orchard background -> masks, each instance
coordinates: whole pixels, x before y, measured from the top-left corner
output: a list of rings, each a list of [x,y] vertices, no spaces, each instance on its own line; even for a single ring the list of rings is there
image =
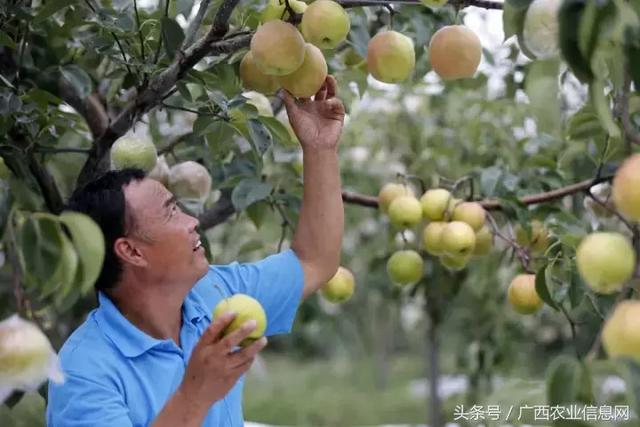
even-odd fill
[[[638,218],[611,201],[609,185],[624,160],[640,150],[640,0],[537,0],[537,22],[526,24],[530,0],[489,1],[475,0],[425,5],[417,1],[341,0],[350,18],[349,36],[334,49],[322,50],[330,73],[336,77],[348,113],[340,151],[346,218],[342,264],[356,276],[355,294],[343,304],[332,304],[319,295],[303,303],[292,335],[275,338],[248,376],[245,397],[245,419],[277,425],[364,425],[426,423],[437,427],[453,420],[457,405],[499,405],[503,412],[516,408],[508,423],[550,425],[552,421],[535,421],[531,409],[518,421],[519,405],[629,405],[631,418],[625,425],[637,425],[640,401],[640,314],[629,313],[618,341],[628,343],[621,357],[611,357],[602,344],[602,326],[623,300],[637,298],[638,267],[608,294],[589,286],[576,267],[576,249],[594,231],[618,232],[640,254]],[[16,313],[38,325],[56,350],[96,304],[92,287],[102,258],[100,231],[86,218],[63,213],[64,201],[76,187],[110,167],[110,147],[123,135],[151,141],[168,166],[191,160],[205,166],[211,177],[204,200],[183,197],[184,207],[200,217],[203,241],[211,263],[257,260],[286,246],[296,221],[302,193],[301,149],[286,123],[280,98],[247,93],[239,76],[239,65],[259,24],[266,2],[246,0],[112,0],[2,0],[0,7],[0,155],[3,160],[0,200],[0,320]],[[482,203],[493,239],[490,254],[465,260],[465,267],[449,269],[423,249],[422,234],[426,220],[401,231],[378,207],[377,193],[390,181],[409,186],[418,198],[429,188],[446,188],[457,198]],[[436,30],[453,24],[464,24],[480,35],[483,59],[477,72],[467,79],[443,80],[433,70],[428,45]],[[395,84],[381,83],[368,74],[367,45],[376,33],[390,28],[412,39],[416,64],[409,77]],[[43,426],[45,386],[36,393],[15,392],[0,409],[0,425]],[[390,255],[403,248],[419,251],[424,261],[419,281],[403,286],[393,283],[385,268]],[[535,296],[545,303],[527,316],[516,311],[508,299],[508,285],[520,273],[535,274]],[[640,210],[640,163],[635,161],[626,177],[626,204]],[[625,421],[557,421],[557,425],[618,426]],[[540,251],[527,243],[541,226],[546,241]],[[630,256],[603,245],[594,257]],[[503,417],[487,425],[507,424]],[[287,18],[297,24],[300,13]]]

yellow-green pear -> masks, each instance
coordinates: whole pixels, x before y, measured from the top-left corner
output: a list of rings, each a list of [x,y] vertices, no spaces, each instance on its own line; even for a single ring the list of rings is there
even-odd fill
[[[410,250],[402,250],[394,253],[389,259],[387,263],[387,272],[391,280],[398,285],[409,285],[417,282],[422,278],[424,263],[422,257],[416,251]]]
[[[602,331],[602,343],[605,350],[609,357],[628,357],[640,361],[640,328],[637,327],[640,323],[640,301],[636,300],[627,300],[619,303],[605,322]]]
[[[251,40],[250,47],[253,60],[260,71],[265,74],[275,76],[280,76],[290,74],[296,70],[302,65],[305,55],[305,42],[303,37],[294,26],[286,22],[278,20],[274,20],[265,23],[258,28]]]
[[[447,222],[435,221],[429,223],[424,229],[422,235],[422,240],[423,246],[428,253],[435,256],[441,255],[443,253],[442,236],[442,232],[447,224]]]
[[[434,221],[442,221],[446,219],[445,217],[449,205],[453,198],[452,194],[448,191],[444,189],[431,189],[426,191],[420,199],[424,217],[429,220]]]
[[[453,221],[448,223],[447,223],[442,232],[441,240],[444,253],[457,258],[470,256],[474,251],[476,238],[475,233],[471,227],[466,223],[459,221]]]
[[[525,229],[518,224],[516,227],[516,242],[521,246],[529,248],[532,253],[537,255],[545,252],[549,245],[549,232],[545,227],[543,223],[538,220],[533,220],[531,224],[531,233],[529,236]]]
[[[521,314],[532,314],[538,311],[543,306],[543,302],[539,296],[535,288],[535,275],[531,274],[518,274],[509,285],[507,297],[508,301],[517,312]]]
[[[262,306],[257,300],[250,296],[245,294],[234,294],[234,295],[219,302],[214,309],[213,314],[214,319],[226,312],[235,312],[236,316],[229,326],[223,331],[223,335],[229,334],[236,330],[250,320],[255,320],[257,325],[255,329],[239,345],[243,347],[250,344],[263,336],[267,327],[267,319],[266,314]]]
[[[459,271],[465,268],[470,258],[469,256],[465,256],[459,257],[453,256],[446,254],[441,254],[440,261],[445,268],[452,271]]]
[[[338,44],[345,40],[350,30],[350,19],[348,14],[341,5],[331,0],[317,0],[309,5],[303,16],[300,26],[303,35],[306,40],[321,49],[332,49],[338,46]]]
[[[473,31],[463,25],[451,25],[443,27],[434,33],[430,41],[429,48],[429,61],[434,71],[444,80],[452,80],[473,77],[480,63],[481,58],[482,48],[479,38]]]
[[[476,242],[473,253],[474,256],[483,256],[488,254],[492,250],[493,246],[493,234],[487,226],[483,226],[480,230],[476,232]]]
[[[453,221],[461,221],[470,225],[474,231],[479,231],[484,226],[486,217],[486,212],[480,203],[474,202],[462,202],[453,209],[452,218]]]
[[[116,141],[111,148],[110,152],[111,168],[115,170],[120,170],[128,168],[135,168],[140,169],[147,173],[153,170],[157,162],[157,151],[151,139],[133,136],[123,136]]]
[[[378,200],[379,208],[383,213],[387,213],[391,203],[396,197],[405,195],[410,196],[414,196],[412,189],[408,186],[403,184],[395,183],[388,183],[383,186],[379,192],[378,196]]]
[[[609,294],[618,291],[631,277],[636,266],[636,255],[630,242],[624,235],[614,232],[596,232],[588,235],[580,243],[576,252],[576,262],[579,273],[589,287],[598,293]]]
[[[559,10],[563,2],[562,0],[535,0],[528,4],[523,24],[522,37],[518,40],[524,42],[526,48],[538,59],[547,59],[558,57],[560,52],[559,41],[559,33],[560,29],[559,16]]]
[[[367,52],[367,60],[368,70],[374,78],[382,82],[389,83],[398,83],[407,79],[413,72],[415,65],[415,56],[414,45],[412,39],[396,31],[384,31],[376,34],[369,42]]]
[[[418,224],[422,218],[422,208],[418,199],[412,196],[399,196],[392,201],[389,207],[389,217],[391,222],[395,227],[403,229],[412,227]]]
[[[33,386],[37,388],[50,374],[49,372],[55,364],[55,353],[47,337],[34,322],[25,320],[15,314],[0,322],[0,380],[1,388],[9,387],[9,393],[13,385],[18,387]],[[61,382],[57,379],[60,375],[57,371],[56,376],[56,382]],[[56,371],[60,370],[56,367]]]
[[[265,94],[272,94],[280,88],[276,78],[272,76],[264,74],[257,66],[254,61],[251,51],[248,51],[243,57],[240,63],[239,69],[239,73],[242,84],[245,89],[259,92]]]
[[[626,217],[633,221],[640,222],[640,154],[635,154],[625,160],[616,173],[613,182],[613,191],[612,189],[614,203],[617,209]]]
[[[321,291],[324,298],[333,303],[342,303],[350,299],[354,293],[355,285],[355,279],[352,273],[344,267],[340,266],[332,278],[327,283],[322,286]]]
[[[287,75],[278,77],[278,81],[282,87],[289,91],[294,97],[301,98],[310,98],[319,90],[327,77],[328,69],[324,56],[320,50],[314,45],[307,43],[305,49],[305,57],[301,66],[292,73]]]
[[[285,21],[289,20],[290,16],[289,12],[286,9],[286,5],[284,0],[269,0],[262,12],[261,17],[261,22],[264,23],[274,20],[281,20]],[[289,5],[294,12],[300,14],[304,13],[307,7],[305,2],[297,0],[289,0]]]
[[[192,160],[188,160],[176,164],[171,167],[169,173],[168,189],[177,197],[181,199],[195,199],[206,200],[210,194],[212,183],[212,178],[206,167]]]

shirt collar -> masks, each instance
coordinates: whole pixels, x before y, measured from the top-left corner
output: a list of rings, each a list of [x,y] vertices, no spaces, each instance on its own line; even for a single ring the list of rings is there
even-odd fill
[[[125,357],[132,358],[140,355],[157,346],[170,346],[174,348],[172,340],[161,340],[152,337],[141,330],[124,317],[115,305],[102,291],[98,293],[99,305],[96,315],[96,319],[100,328],[107,337],[112,341]],[[194,295],[193,291],[186,296],[182,309],[183,321],[183,328],[186,321],[190,322],[194,324],[209,316],[207,311],[202,306],[201,302]]]

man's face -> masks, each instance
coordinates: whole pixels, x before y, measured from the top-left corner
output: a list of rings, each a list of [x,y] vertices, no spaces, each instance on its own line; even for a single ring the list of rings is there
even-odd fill
[[[197,219],[184,213],[177,205],[175,197],[158,181],[150,179],[145,179],[140,181],[130,183],[124,190],[128,213],[128,238],[139,252],[145,268],[162,282],[188,282],[193,283],[205,274],[208,267],[208,263],[196,229],[199,224]]]

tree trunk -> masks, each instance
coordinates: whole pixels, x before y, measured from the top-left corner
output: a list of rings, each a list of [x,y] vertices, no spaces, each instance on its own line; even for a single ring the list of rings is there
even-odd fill
[[[428,417],[431,421],[431,427],[443,427],[442,406],[438,392],[439,384],[439,343],[437,333],[437,323],[432,312],[428,308],[428,303],[426,303],[426,313],[429,317],[429,323],[427,329],[427,358],[426,362],[428,366],[429,386],[429,401],[428,406],[429,410]]]

